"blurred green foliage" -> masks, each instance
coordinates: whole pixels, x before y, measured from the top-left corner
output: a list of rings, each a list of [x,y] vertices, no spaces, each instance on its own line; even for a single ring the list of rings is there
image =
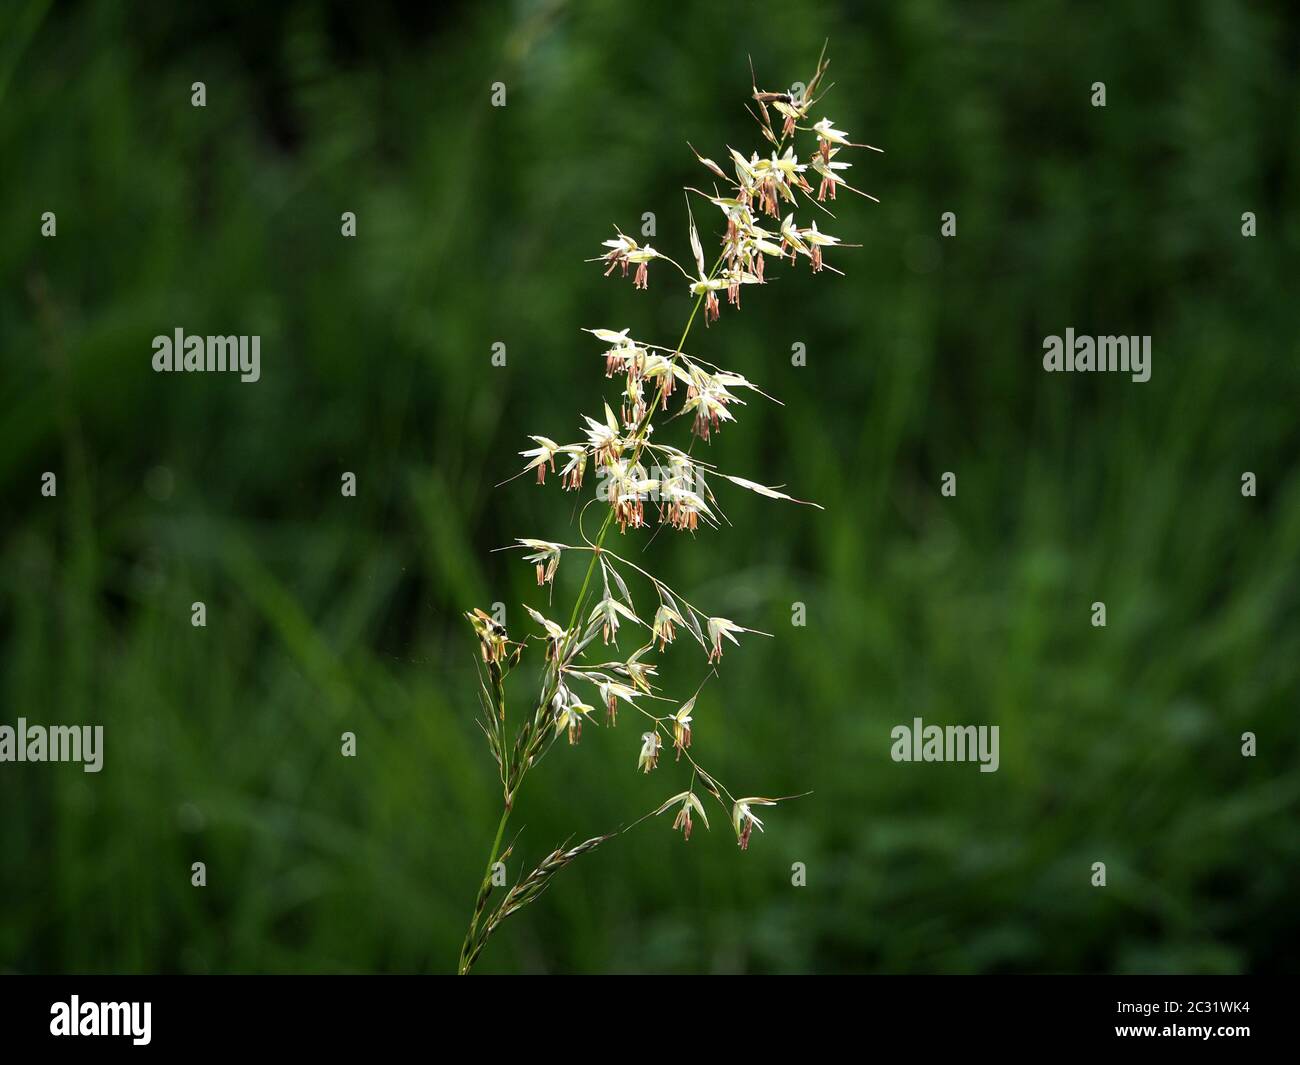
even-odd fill
[[[1295,718],[1300,676],[1300,507],[1295,354],[1300,21],[1286,5],[1155,2],[1095,9],[1068,3],[747,4],[271,5],[53,5],[22,0],[0,13],[0,359],[0,485],[3,489],[0,722],[103,723],[107,764],[97,777],[67,765],[0,765],[0,968],[21,971],[450,971],[496,819],[500,789],[479,731],[468,606],[538,604],[530,567],[493,550],[519,536],[574,540],[574,498],[509,477],[529,431],[566,440],[611,390],[586,325],[673,343],[690,301],[664,268],[642,294],[586,263],[616,224],[633,234],[654,210],[659,248],[687,259],[682,184],[706,181],[686,142],[708,155],[759,144],[745,106],[752,63],[769,87],[807,77],[827,37],[835,85],[822,111],[887,154],[859,157],[853,175],[883,203],[841,199],[831,231],[864,247],[830,256],[847,277],[786,272],[692,342],[696,352],[747,375],[787,404],[753,400],[709,449],[723,468],[822,502],[825,513],[726,492],[729,526],[697,536],[630,536],[624,546],[700,604],[776,635],[731,650],[699,701],[695,752],[740,794],[815,793],[769,812],[767,833],[742,855],[721,819],[684,846],[661,817],[582,860],[488,947],[483,971],[1271,971],[1296,967],[1300,776]],[[680,764],[636,774],[639,727],[630,719],[555,750],[524,786],[512,872],[557,844],[630,821],[686,784]],[[150,338],[174,329],[262,335],[262,381],[152,373]],[[1001,771],[891,762],[889,729],[912,720],[1001,725]],[[1153,379],[1042,373],[1041,338],[1065,330],[1153,335]],[[678,655],[668,691],[689,694],[704,666]],[[579,573],[562,565],[557,600],[570,603]],[[957,238],[938,236],[942,211],[957,212]],[[58,498],[38,494],[44,470],[58,472]],[[340,758],[342,731],[357,733],[359,757]],[[958,474],[957,498],[939,497],[942,472]],[[342,472],[358,474],[358,498],[340,497]],[[1241,237],[1241,212],[1257,213],[1259,237]],[[489,107],[491,82],[507,84],[507,107]],[[1107,628],[1089,626],[1094,600],[1108,604]],[[339,236],[345,210],[358,214],[357,239]],[[1240,496],[1244,470],[1258,474],[1258,498]],[[209,886],[190,887],[190,863],[203,860]],[[207,108],[189,106],[193,81],[207,83]],[[45,210],[57,212],[57,239],[38,232]],[[1093,82],[1107,83],[1107,107],[1089,106]],[[208,627],[190,627],[195,600],[207,603]]]

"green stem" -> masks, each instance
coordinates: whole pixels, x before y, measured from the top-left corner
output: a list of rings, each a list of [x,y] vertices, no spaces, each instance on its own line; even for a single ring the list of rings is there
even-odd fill
[[[467,961],[480,918],[485,908],[486,895],[489,890],[493,869],[497,861],[512,803],[507,802],[504,807],[497,828],[496,834],[472,915],[470,924],[461,950],[458,968],[458,975],[467,975],[470,967]]]

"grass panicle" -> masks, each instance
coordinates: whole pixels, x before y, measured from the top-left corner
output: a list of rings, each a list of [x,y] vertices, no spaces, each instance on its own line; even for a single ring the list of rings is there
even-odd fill
[[[752,112],[767,148],[745,155],[729,147],[723,165],[690,149],[714,180],[711,192],[687,187],[688,266],[616,229],[597,259],[607,276],[630,277],[636,290],[647,290],[661,269],[678,272],[693,301],[676,346],[669,347],[632,338],[627,329],[586,328],[601,345],[606,379],[620,379],[621,392],[594,415],[582,415],[581,438],[564,444],[545,434],[530,434],[519,476],[531,474],[539,485],[557,475],[564,491],[582,491],[590,466],[598,483],[590,505],[606,508],[597,534],[576,544],[521,537],[513,546],[535,570],[538,587],[551,588],[564,559],[586,560],[581,588],[564,623],[525,603],[537,631],[520,641],[511,640],[502,621],[478,609],[466,614],[478,637],[482,669],[483,726],[504,787],[503,808],[460,956],[458,971],[467,974],[502,921],[541,896],[559,871],[612,836],[673,809],[673,827],[688,840],[697,821],[710,827],[701,794],[722,805],[742,851],[764,827],[753,808],[778,804],[777,798],[737,797],[691,754],[702,679],[684,701],[663,694],[659,663],[650,660],[685,632],[700,645],[707,679],[741,635],[768,635],[701,609],[666,583],[605,545],[614,528],[623,536],[657,523],[680,533],[716,527],[727,519],[710,481],[726,483],[770,499],[814,506],[756,480],[722,471],[695,455],[696,444],[711,444],[745,405],[741,392],[770,398],[746,377],[685,351],[686,342],[701,316],[706,327],[721,320],[723,303],[738,312],[744,288],[764,286],[774,267],[806,261],[812,273],[839,272],[826,258],[847,245],[820,226],[814,213],[834,219],[828,205],[843,189],[871,198],[848,183],[842,151],[860,147],[828,119],[812,120],[822,96],[827,64],[824,53],[801,93],[752,89]],[[641,715],[644,723],[628,759],[638,772],[659,772],[661,750],[668,746],[689,777],[688,785],[629,826],[551,852],[491,908],[489,904],[512,845],[502,852],[505,830],[526,774],[560,738],[575,746],[587,724],[617,725],[620,709]],[[511,729],[505,683],[531,641],[544,644],[542,684],[530,711]],[[651,440],[657,414],[688,421],[690,438],[683,447]],[[694,208],[723,216],[719,246],[708,264]],[[652,614],[638,609],[627,577],[644,581],[657,603]],[[618,650],[618,639],[632,632],[640,643],[630,654]],[[649,708],[664,702],[673,708],[658,714]]]

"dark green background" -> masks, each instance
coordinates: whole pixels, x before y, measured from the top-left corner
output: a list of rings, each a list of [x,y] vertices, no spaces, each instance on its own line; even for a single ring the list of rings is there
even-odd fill
[[[0,968],[21,971],[450,971],[497,815],[499,788],[478,727],[472,639],[459,611],[503,600],[517,635],[538,592],[518,556],[489,553],[518,535],[573,540],[573,497],[520,480],[496,490],[532,431],[566,440],[611,390],[586,325],[673,344],[690,301],[662,267],[644,294],[584,263],[613,229],[657,212],[657,247],[688,259],[680,185],[705,180],[686,143],[710,155],[759,143],[744,107],[752,61],[769,87],[807,78],[827,37],[835,86],[820,112],[888,154],[860,158],[853,175],[883,203],[841,199],[832,231],[864,247],[832,256],[847,277],[786,272],[692,344],[785,400],[751,402],[709,449],[724,468],[823,502],[824,513],[724,491],[731,528],[653,540],[643,559],[699,604],[776,635],[731,650],[698,705],[695,753],[739,794],[815,793],[770,812],[767,833],[742,855],[721,816],[684,846],[662,817],[581,860],[487,948],[483,971],[1269,971],[1295,969],[1300,635],[1296,286],[1300,21],[1282,4],[1186,3],[637,4],[612,2],[450,5],[231,4],[223,15],[162,5],[6,3],[0,16],[0,487],[3,491],[0,722],[103,723],[107,764],[97,777],[68,765],[0,765]],[[552,753],[523,788],[515,869],[559,843],[629,821],[686,784],[669,759],[648,779],[634,772],[640,727],[628,716]],[[262,335],[262,381],[152,373],[151,337],[175,329]],[[1001,725],[1002,769],[892,763],[888,730],[912,720]],[[1043,373],[1042,337],[1065,330],[1153,336],[1153,379]],[[680,657],[667,690],[693,691],[704,665]],[[339,757],[341,731],[359,735],[359,758]],[[570,603],[578,568],[567,562],[557,591]],[[957,212],[958,237],[939,238],[941,212]],[[358,213],[357,239],[339,236],[342,211]],[[58,472],[58,498],[38,494],[43,471]],[[958,498],[939,497],[942,472],[958,474]],[[340,497],[342,471],[358,474],[358,498]],[[58,213],[57,239],[38,234],[44,210]],[[190,107],[192,81],[207,82],[207,109]],[[508,106],[489,107],[491,82],[507,83]],[[207,603],[207,629],[190,627],[192,601]],[[1093,601],[1107,602],[1109,626],[1089,625]],[[1241,212],[1257,213],[1259,236],[1241,237]],[[207,862],[208,887],[189,886],[195,860]],[[807,604],[807,628],[790,626],[792,602]],[[1258,734],[1258,757],[1240,756],[1245,730]]]

